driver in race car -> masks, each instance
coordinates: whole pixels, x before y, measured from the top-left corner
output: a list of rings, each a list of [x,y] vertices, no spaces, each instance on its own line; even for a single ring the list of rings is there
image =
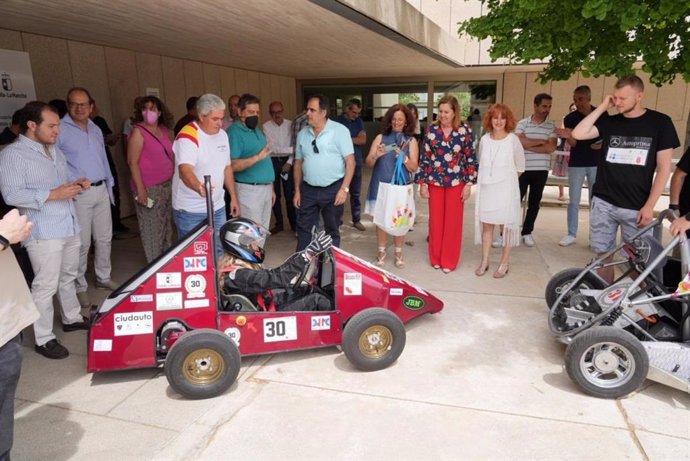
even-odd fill
[[[264,245],[268,232],[261,226],[246,218],[233,218],[225,223],[220,230],[220,240],[225,253],[220,261],[220,284],[224,295],[239,294],[247,296],[262,310],[273,311],[324,311],[333,309],[332,302],[327,296],[319,292],[311,292],[301,297],[301,288],[290,289],[290,285],[307,267],[313,258],[329,249],[332,245],[332,238],[322,230],[316,234],[305,250],[293,254],[279,267],[272,269],[264,269],[262,263],[265,257]]]

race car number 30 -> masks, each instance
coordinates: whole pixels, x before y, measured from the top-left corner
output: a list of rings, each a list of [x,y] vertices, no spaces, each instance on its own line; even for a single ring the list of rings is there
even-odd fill
[[[282,317],[280,318],[266,318],[263,322],[264,342],[268,343],[273,342],[295,340],[297,339],[296,317]]]

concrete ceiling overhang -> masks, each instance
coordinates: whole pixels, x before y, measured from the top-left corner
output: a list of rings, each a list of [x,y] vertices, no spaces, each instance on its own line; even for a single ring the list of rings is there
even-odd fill
[[[0,28],[15,30],[136,51],[294,77],[299,79],[397,77],[426,74],[449,74],[459,67],[457,61],[430,46],[400,33],[395,29],[351,7],[348,1],[324,0],[166,0],[152,1],[130,0],[1,0],[0,5]],[[400,22],[426,28],[420,35],[433,37],[445,33],[402,0],[383,0],[379,8],[389,5],[400,18]]]

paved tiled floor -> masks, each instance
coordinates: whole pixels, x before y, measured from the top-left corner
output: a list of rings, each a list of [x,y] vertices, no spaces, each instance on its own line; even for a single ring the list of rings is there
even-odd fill
[[[87,375],[85,332],[57,333],[72,353],[67,360],[51,361],[33,353],[31,334],[27,335],[23,371],[17,396],[14,460],[233,459],[416,459],[591,459],[690,460],[690,395],[650,382],[629,398],[618,401],[601,400],[582,395],[563,370],[563,347],[549,335],[542,292],[551,275],[564,267],[581,267],[591,258],[586,246],[587,212],[581,213],[581,234],[576,245],[562,249],[557,243],[565,232],[565,207],[544,207],[540,213],[535,234],[537,247],[515,249],[509,275],[503,281],[472,274],[479,259],[479,248],[473,244],[473,202],[467,206],[462,264],[457,271],[446,276],[428,266],[425,251],[425,210],[409,239],[415,246],[405,246],[407,267],[397,271],[390,260],[387,268],[427,288],[443,299],[446,307],[440,315],[419,318],[409,324],[406,349],[398,362],[388,369],[373,373],[357,373],[337,348],[244,359],[239,381],[223,396],[203,401],[184,401],[170,389],[161,370],[141,370]],[[113,254],[116,279],[123,281],[144,264],[138,239],[114,241]],[[344,225],[342,247],[365,258],[373,259],[376,251],[373,225],[367,221],[365,233]],[[285,231],[268,239],[268,265],[278,265],[294,247],[294,237]],[[104,291],[91,290],[92,297],[103,299]],[[556,188],[547,192],[547,200],[554,202]],[[492,266],[498,264],[498,252],[493,253]]]

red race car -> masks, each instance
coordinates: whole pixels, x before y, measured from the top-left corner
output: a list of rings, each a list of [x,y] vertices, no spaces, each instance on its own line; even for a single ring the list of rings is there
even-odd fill
[[[295,280],[292,288],[302,293],[317,290],[333,300],[333,311],[264,311],[246,296],[221,294],[214,253],[214,229],[210,218],[159,258],[128,280],[91,313],[88,340],[88,372],[95,372],[159,366],[163,363],[170,386],[186,398],[207,398],[221,394],[233,384],[239,373],[241,355],[255,355],[339,345],[354,366],[367,372],[385,368],[397,360],[405,346],[406,334],[403,324],[423,314],[441,312],[444,303],[420,287],[335,247],[314,259]]]

